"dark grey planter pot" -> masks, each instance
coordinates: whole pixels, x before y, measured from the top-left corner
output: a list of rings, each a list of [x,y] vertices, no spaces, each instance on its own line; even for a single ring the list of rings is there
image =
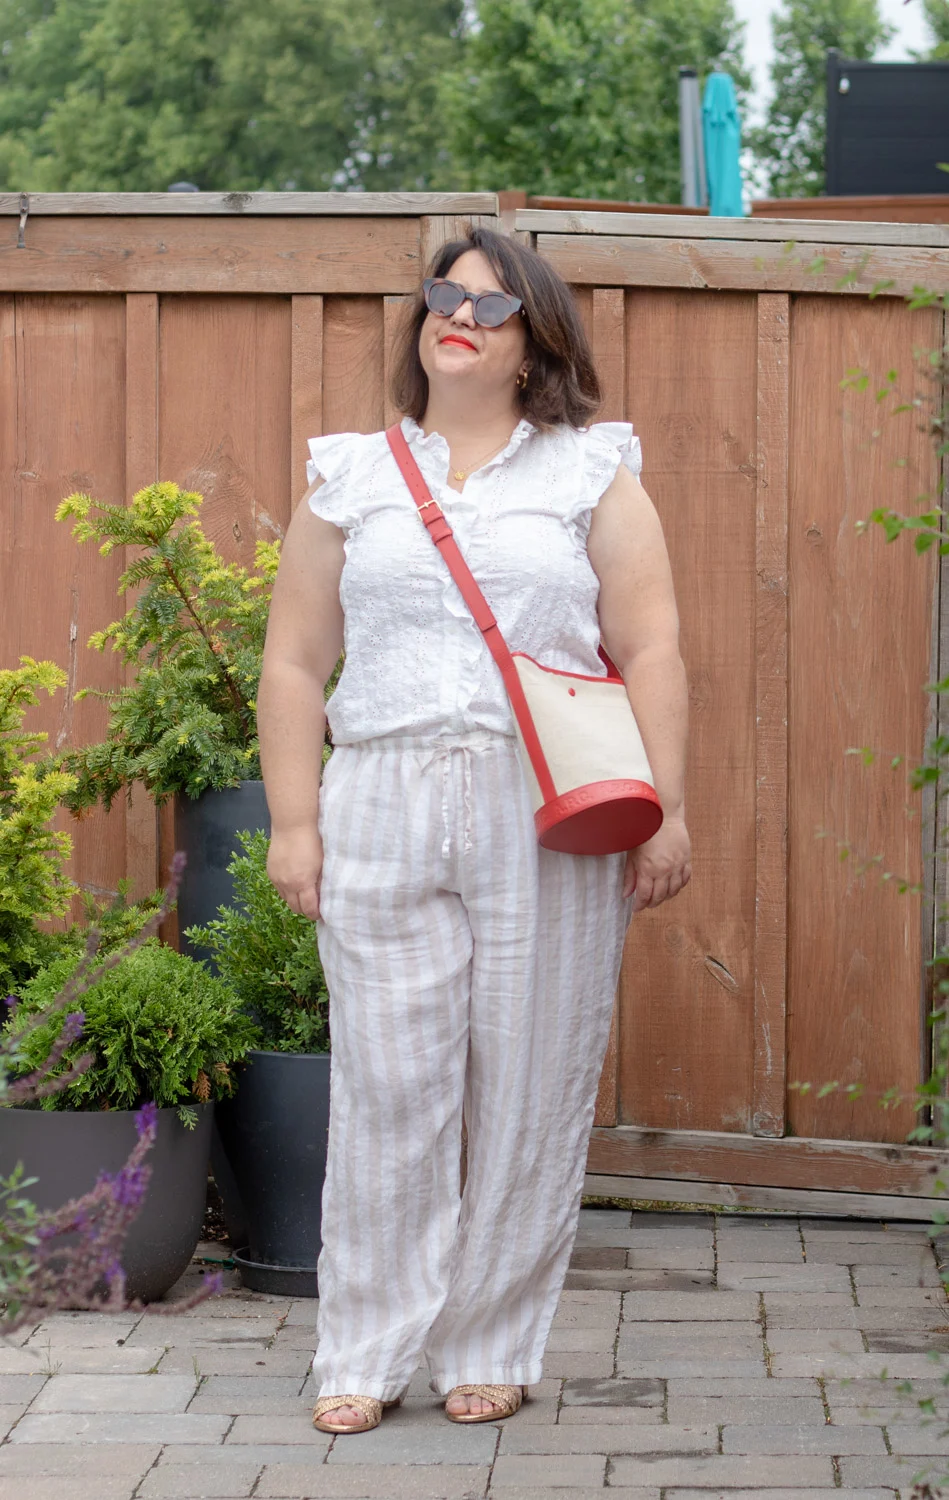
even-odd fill
[[[206,1202],[207,1171],[213,1111],[211,1105],[197,1105],[198,1123],[192,1131],[183,1126],[175,1109],[159,1109],[157,1139],[145,1158],[152,1170],[143,1206],[132,1223],[121,1258],[126,1274],[127,1296],[148,1302],[161,1298],[186,1270],[199,1239]],[[0,1108],[0,1176],[8,1177],[19,1161],[37,1182],[24,1192],[41,1210],[54,1210],[93,1187],[101,1171],[116,1172],[126,1161],[137,1140],[134,1111],[83,1111]]]
[[[329,1107],[330,1055],[251,1051],[246,1058],[234,1097],[215,1104],[216,1134],[212,1150],[212,1169],[223,1201],[226,1220],[244,1285],[254,1290],[297,1297],[318,1296],[316,1266],[321,1244],[321,1201],[325,1176]]]
[[[194,800],[179,795],[175,800],[175,849],[185,851],[187,862],[179,889],[177,904],[180,951],[194,958],[205,960],[214,972],[215,966],[210,950],[191,943],[184,937],[185,929],[193,925],[204,925],[218,917],[218,907],[230,905],[234,896],[233,880],[226,869],[234,855],[243,852],[236,837],[237,831],[262,829],[270,838],[271,824],[262,780],[248,780],[231,789],[207,791]]]

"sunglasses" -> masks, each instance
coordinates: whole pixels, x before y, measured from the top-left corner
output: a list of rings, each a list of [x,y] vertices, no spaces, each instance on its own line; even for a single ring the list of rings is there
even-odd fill
[[[461,307],[465,300],[471,300],[473,317],[478,325],[488,328],[498,328],[522,308],[522,300],[507,293],[491,291],[475,294],[466,290],[458,283],[443,278],[426,278],[423,282],[423,293],[426,306],[435,316],[450,317]]]

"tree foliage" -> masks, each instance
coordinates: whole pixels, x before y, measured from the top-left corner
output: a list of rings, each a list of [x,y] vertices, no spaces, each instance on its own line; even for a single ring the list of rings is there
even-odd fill
[[[917,60],[930,59],[934,60],[949,59],[949,0],[921,0],[927,27],[933,39],[931,48],[920,54],[912,54]]]
[[[877,0],[784,0],[771,19],[774,58],[769,71],[773,92],[764,124],[749,135],[757,159],[768,173],[768,191],[772,197],[814,196],[823,191],[825,182],[826,140],[826,55],[829,48],[836,48],[847,58],[869,60],[891,37],[894,29],[882,20]]]
[[[702,75],[718,64],[732,72],[741,95],[750,83],[741,61],[741,29],[730,0],[517,0],[482,0],[461,61],[441,79],[439,95],[451,156],[451,172],[442,174],[439,185],[487,189],[519,188],[538,193],[674,202],[679,200],[678,66],[694,65]]]
[[[0,0],[0,186],[10,190],[87,191],[163,190],[180,178],[207,190],[319,190],[348,186],[370,189],[427,187],[440,159],[442,135],[434,105],[436,80],[460,48],[461,0],[160,0]]]

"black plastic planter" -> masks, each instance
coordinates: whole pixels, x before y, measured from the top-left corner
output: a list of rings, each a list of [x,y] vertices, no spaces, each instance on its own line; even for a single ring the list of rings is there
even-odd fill
[[[235,1257],[244,1285],[253,1290],[297,1297],[318,1296],[316,1266],[320,1248],[321,1198],[324,1184],[329,1113],[330,1055],[252,1051],[247,1055],[234,1096],[215,1105],[217,1131],[212,1153],[212,1169],[223,1200],[226,1221],[236,1247]]]
[[[159,1109],[157,1136],[145,1159],[152,1170],[143,1206],[131,1225],[121,1260],[126,1273],[127,1297],[151,1301],[161,1298],[186,1270],[199,1239],[204,1214],[213,1106],[197,1105],[198,1123],[192,1131],[183,1126],[175,1109]],[[0,1108],[0,1176],[8,1177],[19,1161],[37,1182],[24,1192],[41,1210],[54,1210],[93,1187],[101,1171],[116,1172],[126,1161],[136,1142],[135,1111],[83,1111]]]
[[[233,878],[226,872],[233,855],[244,853],[236,837],[238,831],[263,829],[269,839],[271,827],[263,780],[246,780],[235,788],[206,791],[194,800],[179,795],[175,801],[175,848],[186,852],[187,862],[179,890],[177,904],[180,951],[194,958],[205,960],[214,972],[216,968],[210,949],[190,943],[184,936],[185,929],[194,925],[205,925],[218,917],[218,906],[230,906],[234,897]]]

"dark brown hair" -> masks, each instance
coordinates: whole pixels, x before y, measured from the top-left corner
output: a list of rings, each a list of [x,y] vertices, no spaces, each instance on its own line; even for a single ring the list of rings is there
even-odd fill
[[[589,344],[569,287],[538,253],[486,228],[471,227],[467,237],[445,244],[433,259],[427,275],[444,278],[461,255],[475,249],[485,255],[503,288],[523,302],[529,371],[525,388],[515,390],[521,414],[542,430],[562,423],[577,427],[585,426],[601,406],[601,391]],[[407,312],[396,339],[390,385],[392,400],[397,409],[420,422],[428,401],[428,381],[419,356],[419,335],[427,313],[421,287]]]

